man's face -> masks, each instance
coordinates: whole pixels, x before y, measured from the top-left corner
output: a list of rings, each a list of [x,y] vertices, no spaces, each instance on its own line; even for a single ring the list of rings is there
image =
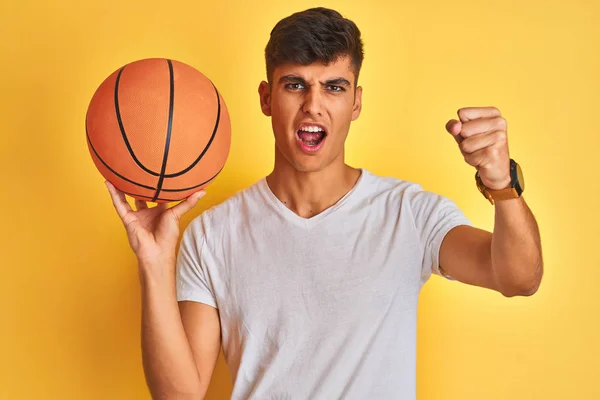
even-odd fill
[[[262,82],[259,88],[262,109],[264,114],[272,117],[272,126],[275,138],[277,156],[282,156],[279,161],[286,161],[299,172],[318,172],[334,162],[344,163],[344,143],[348,133],[351,121],[356,120],[360,114],[362,91],[361,87],[354,89],[354,74],[349,57],[343,57],[328,65],[316,63],[306,66],[295,64],[285,64],[274,69],[270,88],[268,82]]]

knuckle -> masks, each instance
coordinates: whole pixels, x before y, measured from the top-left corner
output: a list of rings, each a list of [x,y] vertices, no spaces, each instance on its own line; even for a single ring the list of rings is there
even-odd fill
[[[466,153],[470,153],[469,148],[470,150],[470,145],[469,147],[470,142],[464,141],[459,144],[459,149],[460,147],[461,152]]]
[[[502,117],[496,117],[495,119],[495,123],[498,128],[502,129],[506,129],[507,125],[507,121]]]
[[[501,143],[505,143],[507,139],[507,135],[505,131],[498,131],[496,135],[496,138],[497,142]]]

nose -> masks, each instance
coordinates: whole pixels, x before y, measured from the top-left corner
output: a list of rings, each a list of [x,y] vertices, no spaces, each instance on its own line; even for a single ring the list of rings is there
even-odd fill
[[[307,114],[312,115],[322,115],[322,101],[321,94],[319,90],[314,88],[310,88],[305,94],[304,99],[302,106],[302,111]]]

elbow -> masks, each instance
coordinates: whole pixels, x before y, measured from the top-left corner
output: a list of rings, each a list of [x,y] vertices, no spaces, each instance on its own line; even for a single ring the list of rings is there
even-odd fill
[[[515,296],[527,297],[531,296],[537,293],[541,284],[543,273],[543,266],[541,263],[535,268],[535,272],[534,274],[514,282],[513,283],[502,288],[501,292],[503,296],[508,297],[517,297]]]
[[[539,288],[539,284],[534,284],[527,286],[516,286],[506,289],[502,290],[501,292],[503,296],[508,298],[520,296],[521,297],[528,297],[533,295],[537,292]]]

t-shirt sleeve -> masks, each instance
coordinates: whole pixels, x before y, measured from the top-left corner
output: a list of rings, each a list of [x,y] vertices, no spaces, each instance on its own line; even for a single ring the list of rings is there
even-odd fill
[[[423,190],[417,185],[418,189],[411,194],[411,207],[413,211],[415,222],[423,253],[422,266],[422,280],[423,284],[433,273],[439,275],[451,280],[455,280],[440,270],[440,251],[442,242],[446,234],[455,227],[461,225],[473,226],[471,222],[458,207],[455,202],[441,195],[431,192]]]
[[[181,241],[176,263],[176,289],[178,301],[191,301],[203,303],[211,306],[217,308],[217,305],[207,269],[202,260],[202,252],[206,244],[206,239],[204,234],[198,226],[199,221],[195,220],[185,230]]]

